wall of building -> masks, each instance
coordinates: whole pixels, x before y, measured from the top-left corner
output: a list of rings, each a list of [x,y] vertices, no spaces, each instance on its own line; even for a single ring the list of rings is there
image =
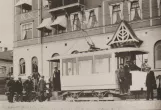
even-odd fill
[[[20,18],[21,15],[15,15],[18,16],[15,22],[15,46],[13,54],[14,56],[14,73],[17,77],[19,74],[19,59],[24,58],[26,62],[26,75],[21,77],[25,78],[29,75],[31,74],[31,61],[32,57],[36,56],[38,59],[38,65],[40,74],[42,74],[46,76],[49,76],[49,63],[46,61],[55,53],[59,53],[60,55],[69,54],[73,51],[75,50],[82,51],[88,50],[88,46],[84,37],[89,35],[97,46],[101,48],[107,48],[108,46],[106,45],[110,39],[111,39],[118,27],[118,24],[112,25],[111,24],[109,5],[113,3],[121,2],[123,0],[95,0],[95,2],[92,1],[94,0],[85,0],[86,5],[87,9],[98,7],[96,6],[103,4],[100,8],[99,18],[100,26],[106,25],[105,26],[105,27],[96,28],[92,29],[88,29],[88,35],[83,35],[82,31],[77,31],[75,32],[49,36],[45,38],[42,38],[42,42],[43,44],[41,46],[41,39],[40,39],[36,37],[40,37],[38,34],[39,31],[35,28],[39,25],[38,20],[38,0],[33,0],[34,8],[32,9],[36,12],[33,17],[22,20]],[[136,34],[140,39],[144,41],[142,45],[141,46],[142,49],[149,51],[148,60],[149,58],[149,63],[151,66],[153,70],[154,68],[154,45],[159,39],[160,41],[161,30],[160,32],[161,27],[159,27],[161,24],[160,16],[158,18],[157,0],[143,0],[142,11],[143,20],[129,22],[129,23],[133,29],[134,29]],[[31,20],[34,24],[34,39],[19,41],[16,40],[20,40],[21,33],[20,28],[20,24],[30,22]],[[129,21],[128,7],[127,6],[128,1],[123,2],[123,10],[124,20]],[[42,19],[47,18],[52,16],[49,14],[47,9],[43,9],[42,14]],[[152,8],[149,7],[152,6]],[[17,7],[16,10],[18,10]],[[159,73],[158,70],[157,73]],[[150,45],[149,43],[150,40]]]
[[[0,77],[3,78],[1,77],[6,77],[9,72],[11,71],[11,67],[13,67],[13,62],[9,61],[0,60],[0,67],[6,67],[6,69],[5,73],[0,73]]]

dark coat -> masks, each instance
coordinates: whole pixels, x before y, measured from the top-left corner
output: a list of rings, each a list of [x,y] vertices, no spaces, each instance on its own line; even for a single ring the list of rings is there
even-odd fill
[[[54,70],[53,83],[53,89],[56,91],[61,91],[61,87],[60,78],[60,73],[59,69],[56,73]]]
[[[17,93],[22,93],[23,89],[23,85],[22,81],[16,81],[16,83],[15,88]]]
[[[153,89],[155,87],[156,83],[155,76],[154,77],[154,73],[155,72],[151,71],[147,74],[146,79],[146,86]]]
[[[45,81],[41,79],[38,84],[39,91],[42,92],[40,91],[45,91],[46,89],[46,82]]]
[[[24,85],[25,92],[26,91],[32,91],[33,89],[33,81],[31,80],[26,80],[23,85]]]
[[[9,83],[8,81],[7,85],[9,92],[15,92],[15,81],[11,79],[10,81],[9,79]]]

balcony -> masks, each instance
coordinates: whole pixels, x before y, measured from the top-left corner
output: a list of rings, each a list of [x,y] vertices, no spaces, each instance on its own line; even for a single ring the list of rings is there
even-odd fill
[[[84,5],[84,0],[53,0],[51,1],[49,0],[49,10],[50,8],[49,12],[55,12],[59,13],[59,12],[64,10],[65,9],[68,11],[76,11],[81,8],[79,7]]]
[[[32,11],[25,13],[20,13],[22,14],[15,15],[15,21],[23,21],[35,18],[39,17],[38,16],[38,10],[34,11]]]

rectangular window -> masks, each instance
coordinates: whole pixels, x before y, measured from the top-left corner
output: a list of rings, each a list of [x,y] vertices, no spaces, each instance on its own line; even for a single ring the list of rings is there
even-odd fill
[[[112,19],[112,24],[119,23],[121,20],[121,12],[120,5],[115,5],[113,6]]]
[[[82,29],[81,28],[81,24],[78,14],[74,14],[73,25],[73,31],[78,30]]]
[[[108,55],[103,55],[99,56],[95,56],[95,73],[109,73],[110,71],[110,64],[111,64],[110,60],[110,56]]]
[[[33,23],[31,21],[30,23],[26,23],[21,25],[21,40],[29,39],[33,38]]]
[[[89,11],[89,15],[88,28],[90,28],[97,27],[98,25],[98,18],[97,20],[98,13],[98,9],[93,9],[95,10],[91,10]]]
[[[72,59],[67,59],[63,60],[63,66],[62,64],[63,68],[63,76],[68,76],[77,75],[76,70],[76,59],[74,58]]]
[[[93,62],[92,57],[80,57],[78,63],[79,67],[78,65],[79,75],[85,75],[92,74],[92,69],[93,71],[92,64]]]
[[[133,1],[131,2],[130,11],[130,19],[131,21],[136,20],[140,20],[141,18],[141,6],[140,8],[139,0],[135,1]]]

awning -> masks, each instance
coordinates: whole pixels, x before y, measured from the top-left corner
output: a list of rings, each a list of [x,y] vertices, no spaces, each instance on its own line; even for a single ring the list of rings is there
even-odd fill
[[[42,23],[36,28],[39,29],[46,28],[50,30],[53,28],[50,26],[53,22],[51,18],[47,18],[43,20]]]
[[[68,27],[67,26],[67,17],[66,19],[65,15],[61,16],[59,16],[55,19],[57,20],[53,20],[55,21],[51,24],[52,27],[53,25],[53,27],[58,25],[64,28]]]
[[[16,4],[15,6],[19,6],[25,4],[30,5],[31,7],[32,3],[32,0],[19,0]]]

